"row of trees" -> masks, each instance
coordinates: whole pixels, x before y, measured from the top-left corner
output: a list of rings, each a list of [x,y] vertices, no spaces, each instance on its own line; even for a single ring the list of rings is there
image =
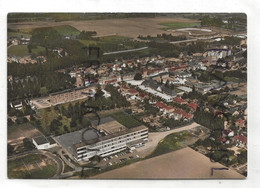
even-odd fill
[[[162,33],[164,34],[157,34],[157,36],[155,37],[153,37],[149,35],[145,36],[147,37],[140,35],[138,37],[139,39],[146,40],[152,40],[161,39],[169,41],[178,41],[185,40],[187,39],[185,35],[176,36],[172,36],[171,34],[166,35],[168,34]]]
[[[38,75],[31,78],[25,79],[21,79],[10,81],[8,81],[8,100],[10,101],[17,100],[21,100],[29,98],[37,97],[45,95],[48,93],[50,93],[62,90],[67,89],[73,88],[76,81],[76,79],[71,77],[67,74],[59,73],[43,72]]]

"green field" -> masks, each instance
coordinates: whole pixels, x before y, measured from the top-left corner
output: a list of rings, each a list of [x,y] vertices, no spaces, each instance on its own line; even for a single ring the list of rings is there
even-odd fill
[[[200,22],[182,22],[184,23],[176,22],[172,22],[168,23],[161,23],[160,25],[166,26],[160,29],[164,30],[173,29],[177,29],[191,27],[198,27],[200,26]]]
[[[77,35],[81,32],[80,31],[73,27],[69,25],[63,25],[59,26],[56,26],[52,28],[54,29],[60,33],[62,35]]]
[[[18,56],[21,57],[25,56],[30,55],[28,51],[27,45],[14,45],[16,46],[12,46],[8,48],[8,55]],[[38,46],[36,47],[38,48],[32,49],[32,53],[36,55],[40,55],[41,53],[45,53],[45,48]]]
[[[99,37],[95,39],[83,40],[79,40],[81,43],[87,46],[97,46],[101,48],[103,52],[108,52],[124,50],[133,49],[142,47],[146,46],[146,44],[139,42],[133,41],[131,38],[122,36],[114,35],[113,36],[109,36]]]
[[[185,143],[185,140],[191,137],[191,135],[190,133],[186,131],[181,131],[183,132],[175,133],[171,134],[167,136],[162,140],[159,143],[156,148],[153,152],[153,153],[148,156],[148,158],[153,157],[167,153],[173,151],[177,150],[183,147]]]
[[[57,170],[56,165],[54,162],[50,161],[44,166],[40,166],[40,163],[44,161],[46,162],[47,158],[46,156],[35,154],[31,154],[33,155],[29,155],[15,159],[16,160],[8,160],[8,178],[15,179],[28,179],[26,178],[34,179],[38,179],[49,178],[54,176]]]
[[[94,40],[79,40],[82,44],[89,47],[90,46],[94,47],[97,46],[98,42]]]
[[[141,122],[138,121],[129,115],[128,115],[125,113],[121,111],[117,112],[111,113],[109,113],[101,115],[99,116],[102,117],[106,117],[110,116],[114,118],[116,120],[123,125],[128,128],[131,128],[136,127],[141,125]]]
[[[22,36],[26,38],[30,38],[31,36],[31,35],[27,33],[17,32],[8,32],[7,36],[8,34],[8,37],[15,37],[20,36],[18,37]]]

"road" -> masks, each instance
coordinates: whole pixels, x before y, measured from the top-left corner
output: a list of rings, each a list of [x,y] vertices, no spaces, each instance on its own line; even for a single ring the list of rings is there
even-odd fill
[[[149,48],[147,47],[144,47],[140,48],[132,49],[128,50],[124,50],[111,52],[103,53],[103,55],[107,55],[114,54],[123,53],[137,51],[143,50]]]
[[[136,149],[140,156],[143,157],[144,157],[150,154],[156,147],[160,141],[168,135],[174,133],[183,131],[192,129],[201,126],[195,122],[191,124],[186,126],[175,129],[169,131],[161,132],[156,132],[148,133],[148,142],[142,147]]]

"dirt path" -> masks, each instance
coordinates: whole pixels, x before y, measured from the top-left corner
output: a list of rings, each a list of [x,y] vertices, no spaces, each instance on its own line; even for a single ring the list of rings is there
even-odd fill
[[[150,154],[156,147],[160,141],[161,140],[168,135],[174,133],[183,131],[192,129],[201,126],[195,122],[191,124],[180,128],[174,129],[169,131],[161,132],[153,132],[148,134],[148,142],[145,144],[146,145],[140,148],[137,148],[137,150],[141,157],[144,157]]]

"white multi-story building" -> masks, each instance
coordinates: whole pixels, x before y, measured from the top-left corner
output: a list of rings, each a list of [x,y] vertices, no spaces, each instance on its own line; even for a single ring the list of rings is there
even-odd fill
[[[93,130],[89,130],[83,133],[87,135],[90,134],[92,135],[90,140],[86,140],[80,143],[73,145],[75,152],[76,156],[74,156],[77,161],[82,161],[82,160],[86,161],[90,158],[97,155],[98,156],[103,157],[108,156],[112,154],[117,153],[128,148],[139,147],[140,145],[144,145],[148,140],[148,128],[142,125],[131,129],[128,129],[117,132],[100,137],[96,133],[96,138],[93,134]],[[89,137],[91,136],[86,136]]]

